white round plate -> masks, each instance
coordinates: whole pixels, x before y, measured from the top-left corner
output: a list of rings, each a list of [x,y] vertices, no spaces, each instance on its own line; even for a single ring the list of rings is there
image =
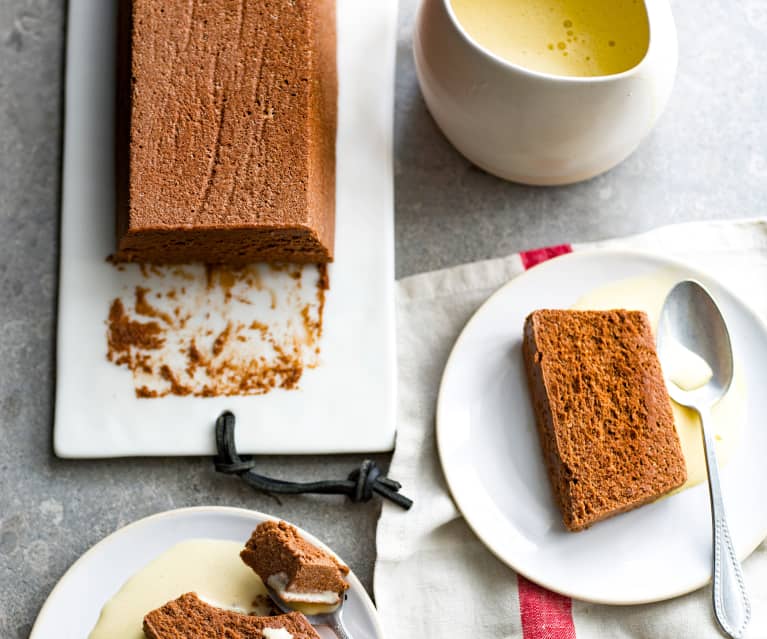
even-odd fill
[[[169,511],[139,520],[113,533],[94,546],[72,565],[53,590],[41,610],[31,633],[30,639],[82,639],[88,636],[95,625],[102,607],[121,587],[125,581],[160,554],[181,541],[198,538],[222,539],[245,542],[258,523],[276,518],[258,512],[236,508],[214,507],[196,507]],[[344,606],[344,620],[353,637],[384,638],[374,605],[356,576],[351,571],[347,578],[349,582],[348,598]],[[306,531],[298,530],[310,542],[327,550],[326,546]],[[326,630],[318,629],[321,634]]]
[[[694,278],[705,284],[718,301],[731,331],[734,352],[746,375],[748,416],[737,451],[721,474],[730,528],[738,556],[745,559],[767,535],[767,515],[763,491],[767,453],[767,393],[759,392],[767,383],[767,330],[756,315],[721,284],[681,263],[639,253],[602,251],[569,254],[538,265],[508,283],[492,296],[471,319],[456,342],[444,372],[437,407],[437,440],[441,461],[452,495],[469,525],[494,554],[524,576],[552,590],[584,600],[610,604],[635,604],[667,599],[696,589],[709,582],[711,566],[711,525],[706,485],[700,485],[598,524],[580,533],[570,533],[564,529],[544,467],[525,377],[521,349],[523,323],[528,313],[541,308],[570,308],[584,293],[615,281],[673,268],[679,279]]]

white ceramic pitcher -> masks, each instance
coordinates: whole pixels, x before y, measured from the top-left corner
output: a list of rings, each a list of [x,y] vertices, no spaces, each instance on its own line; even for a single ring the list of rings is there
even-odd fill
[[[417,19],[414,46],[416,67],[424,99],[437,124],[455,147],[471,161],[488,172],[512,181],[537,185],[567,184],[587,179],[610,169],[628,156],[653,127],[668,101],[677,67],[677,41],[674,23],[668,0],[644,0],[649,23],[649,44],[645,57],[633,68],[619,74],[591,77],[556,76],[527,69],[502,59],[480,45],[465,32],[454,13],[450,0],[422,0]]]

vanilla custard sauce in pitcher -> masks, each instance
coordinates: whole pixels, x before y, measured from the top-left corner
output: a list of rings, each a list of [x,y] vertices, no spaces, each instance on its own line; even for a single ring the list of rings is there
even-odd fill
[[[649,47],[649,23],[643,0],[449,0],[458,21],[469,36],[481,46],[509,62],[531,70],[555,75],[589,77],[617,74],[633,68],[642,61]]]

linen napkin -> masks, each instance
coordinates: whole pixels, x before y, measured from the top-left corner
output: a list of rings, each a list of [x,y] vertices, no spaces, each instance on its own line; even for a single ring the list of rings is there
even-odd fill
[[[377,558],[374,587],[378,607],[387,639],[441,639],[448,637],[547,639],[665,639],[721,637],[711,611],[711,586],[688,595],[657,604],[615,607],[580,602],[548,591],[523,578],[496,559],[472,533],[450,497],[435,448],[435,406],[442,371],[455,340],[474,311],[501,285],[539,262],[562,253],[598,248],[626,248],[650,251],[681,260],[713,274],[767,319],[767,219],[734,222],[690,223],[665,227],[640,235],[601,242],[551,247],[406,278],[398,282],[398,324],[399,398],[397,443],[390,470],[416,502],[410,513],[384,503],[377,533]],[[753,610],[747,637],[767,638],[767,544],[762,543],[743,566]]]

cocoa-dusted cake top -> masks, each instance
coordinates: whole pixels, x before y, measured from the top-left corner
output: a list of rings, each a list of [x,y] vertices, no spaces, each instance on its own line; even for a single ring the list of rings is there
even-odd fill
[[[269,617],[245,615],[212,606],[199,599],[195,593],[187,593],[157,609],[152,611],[145,616],[143,625],[144,633],[148,639],[285,639],[285,631],[294,639],[319,639],[319,635],[314,629],[303,614],[297,612]]]
[[[686,479],[686,466],[675,426],[669,398],[655,349],[651,325],[645,312],[623,310],[595,311],[540,310],[529,315],[525,323],[523,350],[539,435],[553,491],[568,530],[579,530],[609,516],[640,506],[682,485]]]
[[[202,3],[121,0],[118,119],[118,260],[164,262],[194,261],[237,263],[252,261],[324,262],[332,260],[335,217],[335,144],[337,123],[336,0],[212,0]]]
[[[282,594],[286,600],[298,602],[321,603],[338,603],[345,591],[349,586],[344,577],[348,574],[350,568],[336,560],[333,556],[303,539],[294,527],[283,521],[268,521],[259,525],[253,532],[241,554],[242,560],[256,572],[263,581]],[[317,596],[332,592],[334,601],[325,600]]]

